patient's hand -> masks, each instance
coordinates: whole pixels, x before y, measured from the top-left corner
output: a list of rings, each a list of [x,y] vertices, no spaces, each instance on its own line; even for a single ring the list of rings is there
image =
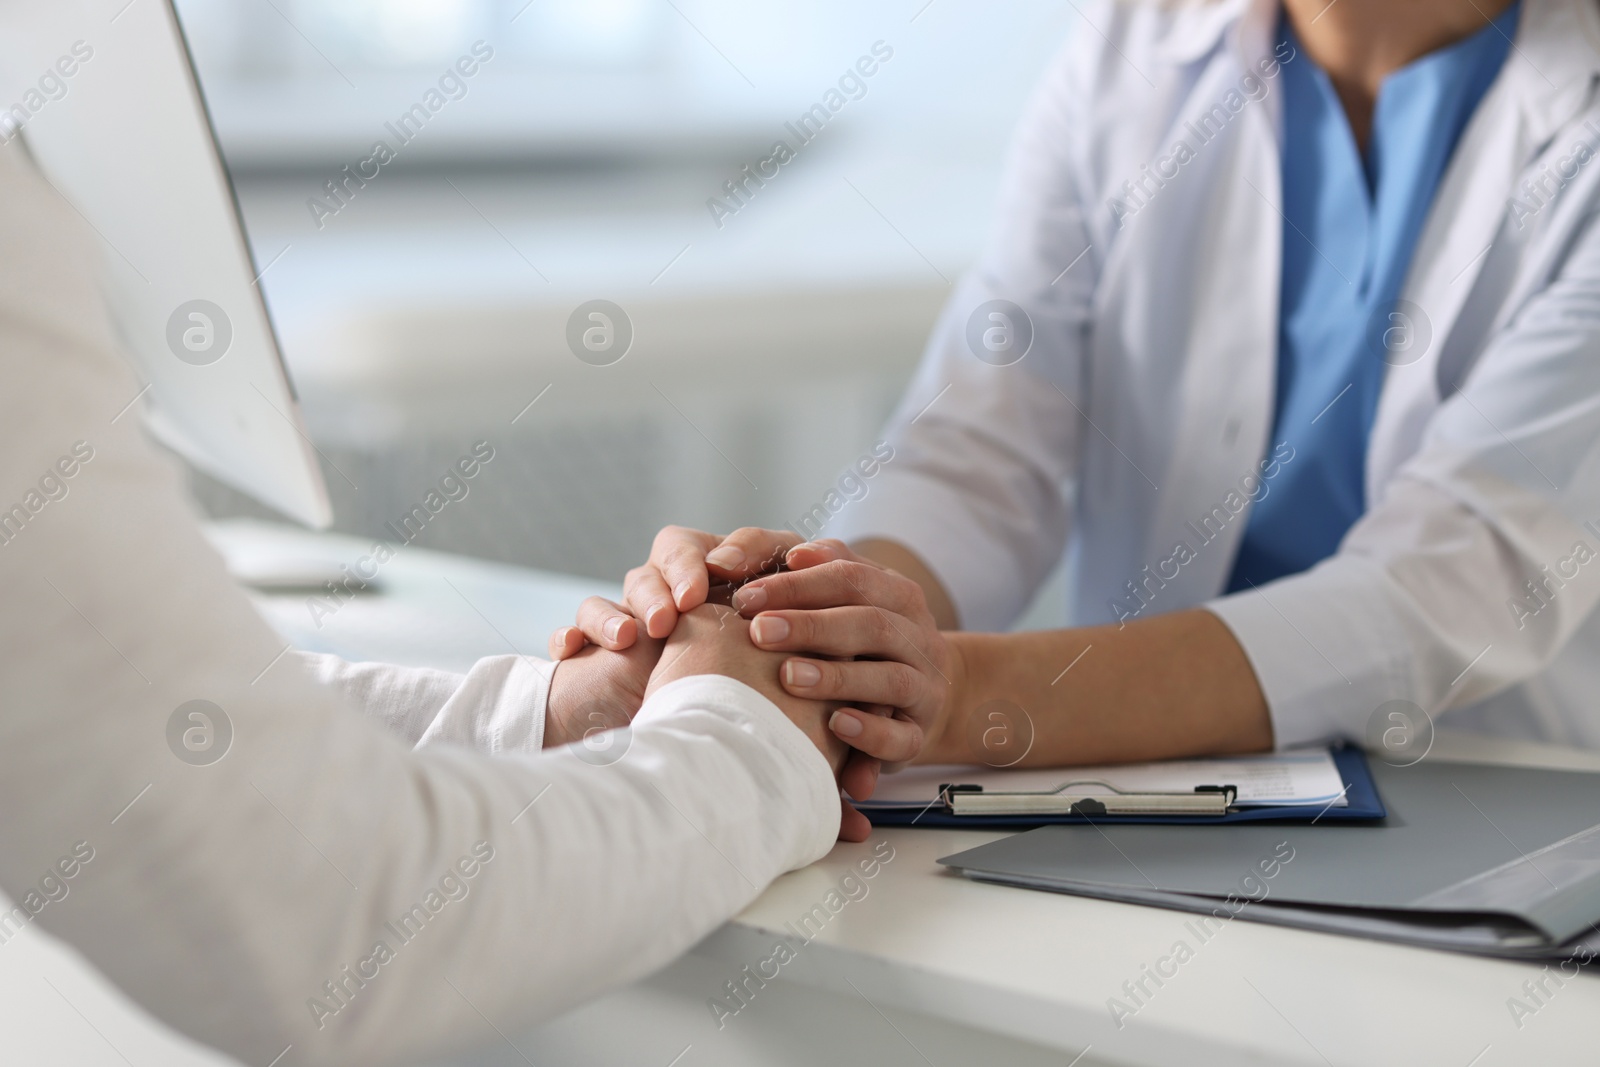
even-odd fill
[[[716,604],[705,604],[681,613],[649,682],[645,698],[676,679],[705,674],[720,674],[745,683],[773,702],[822,751],[837,779],[851,749],[828,728],[829,718],[838,707],[834,703],[796,698],[778,685],[778,667],[784,656],[758,649],[750,639],[749,623],[728,607]],[[840,840],[865,841],[872,831],[868,819],[841,798]]]
[[[837,776],[849,747],[828,729],[828,719],[838,705],[795,697],[787,693],[778,682],[778,669],[785,656],[758,649],[750,639],[748,622],[726,606],[706,604],[681,614],[646,689],[646,697],[674,680],[695,675],[720,674],[745,683],[775,703],[822,752]]]
[[[642,705],[646,688],[660,657],[664,641],[644,637],[622,652],[591,646],[558,664],[553,677],[547,707],[544,745],[550,747],[579,741],[592,731],[627,726]]]
[[[749,623],[728,607],[710,603],[682,612],[650,678],[645,698],[676,679],[705,674],[720,674],[745,683],[773,702],[820,749],[837,778],[851,749],[828,729],[829,718],[838,707],[834,703],[803,699],[788,694],[778,683],[778,667],[784,655],[763,651],[750,640]],[[866,817],[841,798],[840,840],[865,841],[872,828]]]

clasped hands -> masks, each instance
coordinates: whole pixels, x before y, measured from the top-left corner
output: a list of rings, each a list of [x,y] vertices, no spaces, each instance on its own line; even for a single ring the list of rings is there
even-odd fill
[[[916,582],[854,553],[838,540],[804,541],[790,532],[745,528],[724,537],[681,527],[666,527],[655,538],[649,561],[626,575],[623,604],[592,596],[581,607],[574,625],[558,631],[550,638],[550,657],[558,662],[546,730],[547,745],[579,740],[588,730],[626,725],[650,692],[680,677],[716,672],[743,681],[774,701],[828,757],[846,794],[860,801],[872,796],[882,764],[910,761],[944,730],[945,709],[961,665],[940,632]],[[841,838],[862,841],[871,828],[864,816],[844,804]]]

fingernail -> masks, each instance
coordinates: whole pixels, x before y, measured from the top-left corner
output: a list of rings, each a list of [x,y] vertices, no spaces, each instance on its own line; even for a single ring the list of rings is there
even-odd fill
[[[735,592],[733,600],[735,608],[740,611],[760,611],[766,603],[768,598],[766,589],[758,584],[743,587]]]
[[[745,562],[746,557],[743,551],[733,546],[722,546],[708,553],[706,557],[706,563],[727,570],[732,570]]]
[[[789,636],[791,628],[789,623],[784,618],[773,616],[763,616],[753,621],[751,629],[753,639],[758,644],[771,644],[781,642]]]
[[[787,685],[805,688],[814,686],[820,682],[822,675],[820,669],[815,665],[809,662],[797,660],[792,660],[785,663]]]
[[[615,616],[607,621],[604,626],[603,630],[606,640],[612,642],[616,642],[621,628],[625,621],[624,617],[620,616]]]
[[[654,620],[664,610],[664,606],[658,604],[652,606],[646,613],[645,621],[647,633],[654,634]]]
[[[676,604],[681,607],[692,585],[692,580],[686,579],[677,586],[673,591],[673,597]]]
[[[841,710],[833,713],[829,722],[830,729],[836,734],[842,737],[849,738],[860,736],[865,728],[858,718]]]

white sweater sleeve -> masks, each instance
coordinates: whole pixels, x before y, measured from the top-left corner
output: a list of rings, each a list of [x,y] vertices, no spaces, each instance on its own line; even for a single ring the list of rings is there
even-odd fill
[[[92,279],[93,240],[13,148],[0,148],[0,590],[0,885],[19,905],[0,917],[0,940],[33,921],[68,942],[156,1016],[247,1063],[268,1063],[293,1044],[296,1063],[356,1064],[405,1060],[528,1025],[661,966],[744,906],[776,875],[825,854],[838,831],[838,793],[825,760],[774,705],[742,684],[713,676],[684,679],[658,692],[636,718],[625,753],[606,766],[583,761],[572,748],[531,755],[537,726],[499,742],[500,758],[445,744],[413,750],[349,703],[362,684],[330,686],[282,649],[200,534],[173,469],[145,441],[134,413],[116,419],[141,388],[118,359]],[[413,690],[430,722],[472,693],[423,680]],[[514,668],[490,688],[535,698],[540,683]],[[405,690],[376,679],[365,691],[404,704]]]
[[[377,663],[351,663],[327,654],[299,652],[294,654],[318,682],[341,693],[347,701],[383,723],[413,747],[449,742],[494,754],[539,752],[542,748],[547,701],[556,665],[549,661],[515,654],[481,658],[463,675],[438,670]]]

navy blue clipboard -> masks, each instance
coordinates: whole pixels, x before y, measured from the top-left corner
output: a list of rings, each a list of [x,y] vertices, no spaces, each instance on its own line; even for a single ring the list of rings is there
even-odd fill
[[[1330,753],[1346,787],[1346,806],[1304,805],[1244,808],[1220,816],[1160,815],[955,815],[935,804],[919,811],[901,805],[879,807],[867,802],[855,805],[877,826],[910,826],[940,829],[1024,830],[1046,825],[1114,822],[1181,825],[1208,825],[1263,821],[1286,822],[1357,822],[1382,820],[1388,814],[1374,783],[1364,751],[1352,745],[1333,746]]]

